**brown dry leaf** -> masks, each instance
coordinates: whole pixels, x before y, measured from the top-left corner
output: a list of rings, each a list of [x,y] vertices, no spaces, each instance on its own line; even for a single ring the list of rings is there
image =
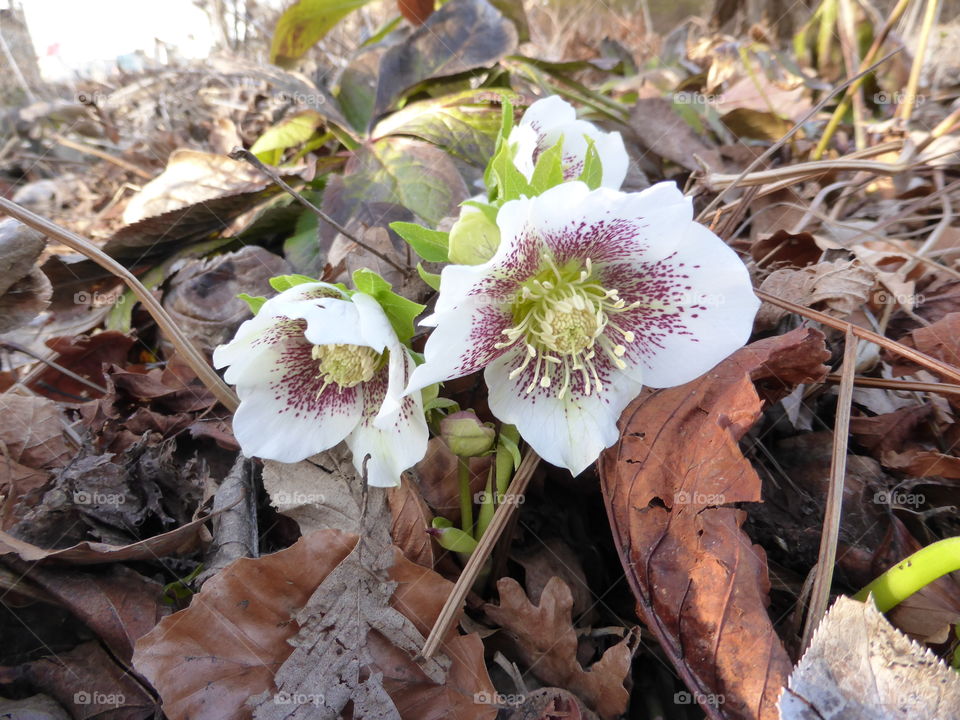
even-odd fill
[[[322,529],[333,528],[353,533],[360,532],[360,520],[364,488],[357,478],[346,444],[342,444],[297,463],[284,463],[268,460],[264,461],[262,477],[264,487],[277,511],[297,522],[302,534]]]
[[[442,720],[451,708],[463,720],[493,720],[496,710],[473,702],[475,693],[494,693],[482,661],[482,646],[475,636],[451,638],[443,648],[453,662],[444,684],[433,683],[411,659],[415,652],[402,652],[375,632],[366,637],[340,637],[340,626],[325,621],[336,617],[357,627],[356,608],[371,585],[380,586],[396,613],[420,633],[432,625],[452,585],[435,573],[407,561],[396,547],[381,553],[380,560],[392,562],[386,583],[357,563],[358,536],[330,528],[306,535],[290,548],[258,559],[241,559],[208,581],[187,609],[167,618],[138,643],[133,665],[160,691],[168,717],[196,720],[252,717],[253,709],[245,704],[251,696],[268,693],[257,716],[292,717],[297,710],[311,718],[337,718],[323,707],[348,701],[356,688],[345,687],[340,676],[311,677],[321,664],[328,669],[337,664],[337,652],[328,644],[327,653],[317,658],[314,642],[321,635],[338,644],[344,662],[352,660],[361,649],[373,656],[366,682],[372,692],[380,682],[388,697],[380,696],[381,708],[392,702],[400,713],[382,717]],[[301,662],[302,654],[312,656],[306,667]],[[308,678],[319,684],[306,687],[301,683]],[[320,607],[327,607],[332,614],[321,614]]]
[[[573,598],[569,588],[560,578],[553,577],[542,591],[538,605],[532,604],[520,585],[511,578],[502,578],[497,583],[500,605],[485,604],[485,614],[516,637],[516,648],[523,664],[530,668],[532,673],[546,683],[567,689],[581,698],[603,718],[610,720],[626,712],[629,694],[623,684],[629,672],[633,653],[631,634],[619,643],[605,651],[601,658],[586,671],[577,660],[577,635],[572,622]]]
[[[0,426],[0,453],[20,464],[34,468],[50,469],[62,466],[73,453],[64,436],[64,418],[59,407],[52,401],[41,397],[21,395],[12,392],[0,393],[0,410],[4,418]]]
[[[787,268],[776,270],[764,279],[761,290],[801,305],[814,308],[836,317],[846,317],[865,303],[875,282],[875,272],[855,261],[845,262],[822,262],[815,265],[797,270]],[[765,302],[757,314],[756,326],[762,328],[772,328],[789,312]]]
[[[391,536],[395,545],[400,547],[406,557],[413,562],[433,569],[435,558],[434,541],[427,531],[431,526],[433,515],[423,498],[418,488],[405,472],[401,477],[401,486],[387,489],[386,493],[392,518]]]
[[[123,212],[123,222],[129,225],[176,209],[182,208],[218,197],[260,190],[267,184],[261,174],[249,164],[220,155],[187,149],[180,149],[173,152],[164,171],[148,183],[130,201]]]
[[[690,691],[706,697],[724,695],[723,717],[775,719],[777,698],[792,666],[767,614],[769,583],[765,555],[740,529],[747,513],[728,505],[761,500],[760,479],[736,444],[759,417],[762,407],[758,389],[772,399],[788,394],[795,384],[822,378],[829,355],[820,332],[803,327],[782,336],[760,340],[740,350],[703,377],[685,385],[642,395],[627,408],[620,420],[621,440],[600,456],[599,471],[614,538],[637,602],[637,613],[655,635]],[[704,706],[704,710],[719,718],[716,706]]]
[[[781,720],[957,720],[960,705],[960,674],[944,664],[928,649],[914,642],[891,626],[872,603],[864,603],[842,596],[834,604],[816,630],[810,646],[790,678],[780,702]]]
[[[695,154],[713,170],[723,169],[722,160],[717,150],[706,145],[702,139],[683,119],[674,109],[669,101],[661,97],[640,98],[631,112],[630,125],[640,143],[652,153],[692,171],[698,171],[702,169],[694,157]]]

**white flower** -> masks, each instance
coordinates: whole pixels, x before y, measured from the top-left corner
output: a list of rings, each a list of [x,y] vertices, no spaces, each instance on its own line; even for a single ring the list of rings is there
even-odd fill
[[[629,161],[620,132],[605,133],[590,122],[576,119],[576,110],[561,98],[553,95],[534,102],[525,112],[520,123],[512,129],[508,139],[508,144],[515,147],[514,164],[526,178],[530,180],[539,155],[563,138],[563,167],[565,180],[576,180],[582,172],[588,147],[587,137],[593,140],[602,165],[601,186],[619,190],[625,178]]]
[[[353,454],[355,468],[361,473],[364,456],[371,455],[367,468],[369,485],[397,486],[402,472],[425,456],[428,437],[420,393],[401,396],[414,363],[408,351],[403,347],[378,302],[359,291],[350,297],[332,285],[320,282],[297,285],[266,301],[254,318],[243,323],[231,343],[217,347],[212,357],[216,368],[227,366],[225,381],[235,385],[241,403],[233,418],[234,433],[245,455],[294,463],[346,440]]]
[[[496,255],[483,265],[444,267],[436,310],[423,324],[436,326],[425,347],[425,363],[414,371],[407,392],[485,368],[490,410],[501,420],[516,425],[527,442],[544,459],[578,474],[618,439],[617,419],[642,386],[670,387],[694,380],[747,341],[759,302],[753,292],[747,270],[734,252],[708,229],[692,220],[692,204],[672,183],[661,183],[643,192],[628,194],[603,188],[591,191],[581,181],[557,185],[539,196],[506,202],[497,217],[502,239]]]

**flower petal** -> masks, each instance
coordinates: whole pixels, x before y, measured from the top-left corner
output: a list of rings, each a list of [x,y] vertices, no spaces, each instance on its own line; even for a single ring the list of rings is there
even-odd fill
[[[526,371],[512,380],[508,375],[520,364],[522,351],[515,351],[489,364],[484,374],[489,391],[488,403],[492,413],[502,421],[516,425],[521,435],[542,458],[555,465],[567,468],[576,476],[595,461],[602,450],[617,441],[619,434],[616,423],[623,410],[640,391],[643,384],[609,366],[598,356],[597,369],[604,388],[598,393],[594,388],[589,395],[584,394],[585,385],[579,374],[572,378],[571,388],[562,400],[557,397],[559,388],[555,385],[545,388],[536,384],[530,393],[525,392],[532,380],[531,364]]]
[[[623,359],[638,369],[647,385],[660,388],[683,384],[700,376],[747,342],[760,301],[753,291],[748,271],[735,252],[708,229],[697,223],[691,222],[676,231],[680,238],[679,246],[671,255],[656,262],[627,263],[606,268],[602,274],[604,284],[618,289],[622,298],[629,303],[639,299],[643,306],[613,318],[617,325],[636,334],[634,342],[625,344],[627,352]]]
[[[511,317],[508,311],[493,304],[477,304],[473,305],[467,304],[453,310],[431,316],[431,322],[436,322],[436,327],[428,339],[424,349],[425,363],[414,370],[405,393],[414,392],[435,383],[470,374],[480,369],[504,353],[504,349],[495,348],[495,344],[504,339],[502,331],[511,325]]]
[[[421,393],[416,392],[401,399],[391,411],[383,412],[388,405],[387,397],[392,380],[388,378],[389,372],[385,367],[378,376],[363,385],[364,411],[361,421],[347,438],[347,443],[352,452],[354,465],[358,473],[362,473],[364,457],[370,455],[366,470],[368,484],[378,487],[398,486],[402,472],[417,463],[427,453],[428,431],[423,410]],[[401,381],[412,370],[413,361],[406,351],[400,349]]]
[[[334,385],[324,386],[317,372],[317,365],[311,354],[312,345],[301,340],[271,346],[246,368],[245,374],[236,384],[240,405],[234,415],[233,425],[234,433],[245,455],[287,462],[296,462],[335,445],[344,439],[360,421],[363,404],[359,387],[344,389]]]

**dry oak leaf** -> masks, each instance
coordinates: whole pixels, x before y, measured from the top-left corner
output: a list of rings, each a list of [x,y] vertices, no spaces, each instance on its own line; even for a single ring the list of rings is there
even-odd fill
[[[867,300],[876,279],[876,272],[856,261],[839,262],[823,262],[800,269],[783,268],[775,271],[765,278],[760,289],[773,295],[800,305],[817,309],[836,317],[843,318],[862,306]],[[757,314],[756,327],[772,327],[789,312],[765,302]]]
[[[780,701],[780,720],[958,720],[960,716],[960,674],[944,664],[928,649],[912,641],[893,627],[876,608],[873,602],[864,603],[842,596],[833,605],[816,630],[810,646],[793,673]]]
[[[290,643],[301,631],[297,613],[357,547],[358,535],[328,528],[305,536],[288,549],[257,559],[240,559],[206,582],[201,592],[193,597],[190,607],[165,619],[137,644],[133,665],[158,689],[170,720],[201,720],[252,718],[253,709],[247,705],[248,698],[277,691],[273,679],[296,650]],[[476,693],[494,693],[482,658],[482,646],[477,636],[451,637],[443,648],[452,662],[444,685],[430,682],[409,655],[396,652],[389,642],[373,633],[366,637],[377,666],[369,676],[382,675],[383,687],[404,720],[443,720],[448,709],[455,706],[462,720],[493,720],[496,710],[473,702]],[[422,633],[432,625],[452,585],[431,570],[409,563],[395,547],[388,578],[398,584],[390,603]],[[291,717],[327,718],[309,701],[305,704],[274,704],[273,708],[285,708]]]
[[[758,502],[761,498],[761,481],[737,443],[760,416],[762,405],[758,390],[772,400],[789,393],[793,385],[822,377],[829,354],[818,331],[804,327],[783,335],[758,341],[738,351],[701,378],[685,385],[640,395],[620,416],[621,440],[601,455],[598,468],[614,538],[642,620],[652,631],[689,689],[703,697],[724,695],[723,707],[708,703],[702,707],[710,718],[776,718],[776,699],[792,666],[767,613],[769,582],[765,554],[741,529],[747,513],[729,505],[739,502]]]
[[[608,720],[626,712],[629,694],[623,684],[629,672],[633,653],[633,633],[605,651],[602,657],[586,671],[577,660],[577,635],[572,622],[573,598],[569,588],[560,578],[553,577],[541,592],[539,605],[533,605],[520,585],[511,578],[502,578],[497,583],[500,605],[485,604],[484,609],[489,617],[516,637],[518,651],[524,664],[543,682],[563,688],[577,695],[600,716]]]

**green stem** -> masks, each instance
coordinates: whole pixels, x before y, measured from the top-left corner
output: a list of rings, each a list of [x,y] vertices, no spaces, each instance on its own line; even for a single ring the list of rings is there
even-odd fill
[[[889,569],[857,593],[854,598],[860,601],[866,601],[868,594],[873,594],[878,609],[882,612],[889,610],[922,588],[949,573],[960,570],[960,536],[936,542],[914,553],[897,565]]]
[[[473,521],[473,501],[470,490],[470,472],[468,461],[464,458],[458,458],[458,475],[460,494],[461,526],[464,532],[472,535]]]

